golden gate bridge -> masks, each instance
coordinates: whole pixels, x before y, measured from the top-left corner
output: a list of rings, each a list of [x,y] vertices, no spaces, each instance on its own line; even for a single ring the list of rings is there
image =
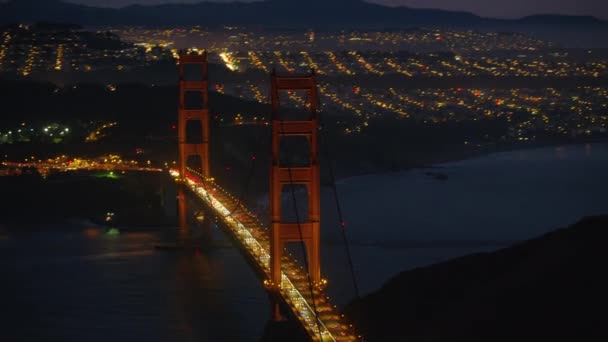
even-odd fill
[[[197,198],[220,219],[222,228],[228,232],[257,273],[270,295],[272,307],[271,313],[273,321],[283,320],[283,312],[296,321],[311,341],[357,341],[362,339],[356,335],[355,329],[330,301],[326,293],[327,280],[321,277],[320,204],[319,140],[318,95],[314,72],[306,76],[279,76],[273,71],[271,75],[271,120],[272,142],[271,146],[272,164],[270,171],[270,225],[269,229],[237,198],[221,187],[210,175],[209,152],[209,138],[210,132],[208,98],[207,53],[200,54],[181,54],[179,60],[179,118],[178,122],[179,168],[169,170],[179,187],[179,205],[180,226],[186,226],[186,193]],[[84,170],[135,171],[163,171],[157,168],[109,162],[73,163],[40,162],[3,162],[4,166],[21,168],[32,167],[41,170],[59,170],[63,171]],[[308,196],[308,213],[305,221],[296,216],[296,222],[283,222],[282,217],[282,193],[284,186],[305,185]],[[305,91],[311,103],[303,107],[311,112],[307,120],[289,120],[282,118],[279,100],[280,92]],[[280,151],[281,141],[290,137],[306,137],[309,147],[308,165],[295,167],[281,164]],[[304,248],[304,267],[286,252],[285,245],[291,242],[299,242]],[[202,135],[197,143],[188,143],[187,126],[190,121],[200,122]],[[199,80],[185,80],[185,65],[196,65],[200,69]],[[188,92],[200,93],[198,108],[190,109],[185,98]],[[201,164],[198,170],[188,166],[190,157],[196,157]],[[358,292],[353,272],[354,291]],[[292,187],[294,207],[296,200]],[[340,217],[343,230],[345,225]],[[340,207],[338,202],[338,210],[341,217]]]
[[[314,72],[305,76],[279,76],[273,71],[271,75],[271,120],[272,142],[271,146],[272,164],[270,171],[270,228],[268,229],[243,205],[242,201],[223,189],[210,175],[209,158],[209,118],[207,54],[181,54],[179,60],[179,118],[178,122],[179,168],[169,171],[175,179],[190,194],[197,198],[221,220],[221,225],[235,240],[271,295],[272,320],[281,320],[283,311],[296,320],[312,341],[360,341],[353,327],[330,301],[325,292],[327,281],[321,277],[320,204],[319,142],[318,135],[319,129],[317,84]],[[286,222],[282,220],[281,196],[284,186],[291,186],[295,206],[294,184],[305,185],[308,196],[308,213],[305,221],[296,216],[296,222]],[[279,99],[281,92],[304,91],[308,96],[311,104],[304,107],[309,110],[309,118],[302,120],[289,120],[282,117]],[[281,141],[290,137],[305,137],[309,147],[308,164],[303,166],[282,165],[280,155]],[[290,242],[300,242],[304,250],[304,268],[285,251],[285,245]],[[191,143],[187,133],[188,122],[199,122],[202,135],[196,143]],[[198,93],[200,101],[193,106],[186,102],[187,93]],[[186,67],[198,69],[196,80],[186,79]],[[185,215],[185,196],[179,195],[180,216]],[[196,170],[188,165],[193,156],[200,162],[200,169]]]

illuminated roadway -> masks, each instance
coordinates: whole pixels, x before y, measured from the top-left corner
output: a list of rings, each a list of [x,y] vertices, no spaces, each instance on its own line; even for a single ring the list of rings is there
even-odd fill
[[[280,288],[280,295],[292,314],[299,322],[313,341],[358,341],[352,326],[347,324],[344,319],[338,312],[336,307],[331,305],[322,288],[314,288],[314,305],[310,291],[307,274],[295,261],[288,256],[284,256]],[[270,243],[268,233],[261,223],[249,212],[239,204],[238,200],[210,180],[204,180],[202,176],[189,171],[185,176],[184,184],[189,190],[218,214],[227,229],[238,242],[247,256],[257,269],[266,279],[270,279]],[[179,171],[171,170],[171,175],[179,182]],[[318,322],[315,316],[315,305],[318,316]],[[266,286],[269,280],[264,280]]]
[[[311,296],[308,277],[303,268],[287,255],[283,255],[283,267],[281,276],[280,293],[283,301],[311,339],[315,341],[358,341],[351,324],[347,324],[344,319],[338,312],[336,307],[331,305],[322,287],[315,287]],[[252,213],[242,206],[239,201],[212,181],[203,179],[201,175],[192,171],[186,174],[184,185],[195,195],[217,213],[227,229],[240,246],[259,273],[265,278],[264,283],[267,287],[270,276],[270,244],[268,232]],[[131,165],[101,164],[83,167],[42,163],[30,163],[4,162],[1,164],[11,167],[34,167],[40,170],[56,169],[64,171],[79,170],[106,170],[161,171],[161,169]],[[170,174],[179,182],[179,173],[171,169]],[[315,308],[318,315],[318,321],[315,314]]]

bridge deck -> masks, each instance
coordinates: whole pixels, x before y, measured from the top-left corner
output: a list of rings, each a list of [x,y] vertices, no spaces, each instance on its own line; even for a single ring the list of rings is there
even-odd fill
[[[313,341],[357,341],[353,328],[346,323],[335,307],[329,301],[323,290],[319,288],[313,289],[314,297],[314,304],[310,291],[307,274],[297,263],[288,256],[284,256],[280,290],[280,294],[294,316],[304,328]],[[235,198],[216,184],[210,181],[203,181],[201,177],[191,174],[187,174],[185,185],[199,198],[215,210],[224,223],[226,227],[257,267],[261,274],[265,274],[268,280],[270,276],[270,244],[268,232],[255,218],[251,213],[241,206]],[[179,172],[172,170],[171,173],[174,177],[179,178]],[[318,321],[315,316],[314,305],[315,303],[318,316]]]

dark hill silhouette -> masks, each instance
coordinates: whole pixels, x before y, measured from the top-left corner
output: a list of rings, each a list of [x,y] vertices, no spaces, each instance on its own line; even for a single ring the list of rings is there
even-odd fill
[[[367,337],[366,341],[554,341],[559,340],[586,341],[607,340],[608,334],[605,325],[606,292],[608,283],[605,272],[608,253],[604,244],[608,235],[608,216],[584,219],[572,226],[496,252],[467,256],[443,263],[402,273],[388,282],[379,290],[349,305],[346,312]]]
[[[330,1],[314,0],[305,2],[284,0],[272,0],[263,2],[243,3],[223,3],[203,2],[195,4],[169,4],[153,6],[145,6],[135,5],[117,9],[91,7],[64,2],[60,0],[11,0],[0,5],[0,23],[29,22],[45,21],[52,22],[67,22],[84,25],[138,25],[149,26],[194,25],[212,26],[221,25],[243,25],[277,27],[311,27],[332,29],[339,28],[358,28],[411,27],[427,25],[469,27],[500,25],[518,25],[529,24],[526,20],[549,25],[562,25],[572,22],[578,26],[608,26],[605,22],[594,18],[559,16],[545,21],[536,19],[508,20],[487,19],[468,13],[429,9],[418,9],[403,7],[393,8],[357,0],[334,0]]]

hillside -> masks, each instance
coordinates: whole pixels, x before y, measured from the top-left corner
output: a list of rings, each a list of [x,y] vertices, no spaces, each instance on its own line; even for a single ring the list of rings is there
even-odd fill
[[[553,16],[549,19],[539,16],[522,20],[503,20],[483,18],[470,13],[439,10],[402,7],[393,8],[365,2],[361,0],[345,0],[333,1],[313,0],[305,3],[285,0],[273,0],[249,3],[237,2],[228,3],[204,2],[193,4],[171,4],[152,6],[135,5],[118,9],[104,8],[97,8],[69,3],[58,0],[12,0],[0,4],[0,23],[49,21],[54,22],[68,22],[83,25],[137,25],[150,26],[193,25],[214,26],[235,25],[265,27],[278,27],[332,29],[346,29],[351,28],[364,29],[393,27],[398,28],[422,26],[442,26],[475,27],[499,25],[503,27],[524,25],[561,26],[572,22],[577,26],[607,27],[606,22],[590,17]]]
[[[369,341],[542,341],[561,340],[584,341],[605,340],[608,335],[605,326],[606,291],[608,280],[604,277],[607,252],[603,244],[608,236],[608,216],[585,218],[574,225],[515,246],[491,253],[467,256],[436,265],[404,272],[388,282],[379,290],[348,306],[346,311]]]

